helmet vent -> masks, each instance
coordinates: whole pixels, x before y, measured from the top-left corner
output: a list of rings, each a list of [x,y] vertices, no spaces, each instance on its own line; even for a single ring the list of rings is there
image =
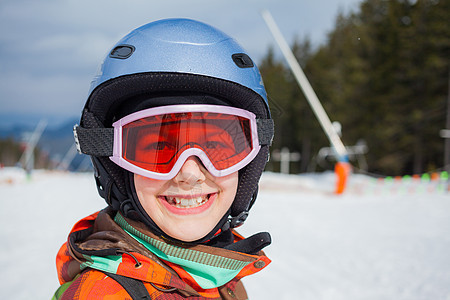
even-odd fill
[[[120,46],[116,46],[111,52],[109,56],[112,58],[121,59],[126,59],[130,57],[134,51],[135,49],[135,47],[130,45],[118,45]]]
[[[251,59],[247,54],[243,53],[232,54],[232,58],[236,65],[240,68],[250,68],[254,67],[253,61]]]

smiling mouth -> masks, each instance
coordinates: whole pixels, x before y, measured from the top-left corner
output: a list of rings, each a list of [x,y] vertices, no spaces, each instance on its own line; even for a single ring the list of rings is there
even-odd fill
[[[168,203],[172,206],[179,208],[193,208],[201,206],[208,202],[208,201],[214,193],[210,194],[208,194],[195,197],[191,197],[191,196],[188,198],[184,197],[162,196],[167,203]]]

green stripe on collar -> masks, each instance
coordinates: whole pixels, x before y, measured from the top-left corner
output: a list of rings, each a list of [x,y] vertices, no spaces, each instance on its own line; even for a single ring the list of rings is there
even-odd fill
[[[187,249],[166,243],[152,238],[140,232],[133,227],[122,217],[120,213],[117,213],[114,219],[117,224],[132,237],[161,259],[174,263],[180,266],[194,278],[201,288],[208,289],[218,287],[223,285],[233,279],[244,267],[250,263],[207,253],[191,249]]]

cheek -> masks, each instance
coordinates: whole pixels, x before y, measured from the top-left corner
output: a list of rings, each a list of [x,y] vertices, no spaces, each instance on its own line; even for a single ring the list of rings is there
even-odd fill
[[[149,207],[156,205],[156,199],[158,192],[162,187],[165,182],[161,181],[148,178],[138,175],[134,175],[134,179],[135,189],[139,200],[144,209],[148,212]]]
[[[162,188],[166,182],[167,181],[153,179],[145,177],[140,175],[134,174],[134,182],[136,190],[136,191],[141,190],[148,190],[148,191],[152,190],[157,191],[157,190]]]
[[[238,174],[237,172],[221,178],[216,181],[217,184],[221,187],[223,196],[222,201],[224,208],[226,207],[226,210],[231,206],[234,200],[236,193],[238,185]]]

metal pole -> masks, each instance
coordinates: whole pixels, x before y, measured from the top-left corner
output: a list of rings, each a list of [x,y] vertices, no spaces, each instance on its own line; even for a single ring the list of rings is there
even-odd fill
[[[31,165],[33,152],[41,136],[47,125],[47,121],[45,120],[41,120],[36,127],[32,135],[27,143],[26,148],[20,160],[24,163],[23,164],[24,169],[28,172],[33,168],[33,165]]]
[[[292,71],[306,98],[312,108],[331,144],[338,155],[340,161],[348,161],[348,156],[347,151],[324,109],[296,59],[289,46],[283,37],[269,11],[265,10],[261,14],[280,48]]]
[[[69,150],[66,153],[64,157],[58,165],[56,169],[59,170],[67,171],[69,169],[70,165],[77,154],[77,147],[74,143]]]
[[[444,158],[444,164],[447,172],[450,173],[450,138],[448,137],[446,138],[445,139]],[[449,71],[448,86],[447,105],[446,128],[446,130],[450,130],[450,69]]]

